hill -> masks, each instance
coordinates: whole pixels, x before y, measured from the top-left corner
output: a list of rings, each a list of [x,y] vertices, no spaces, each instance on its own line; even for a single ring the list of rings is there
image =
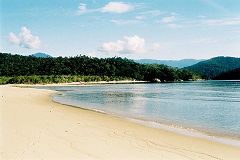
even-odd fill
[[[222,73],[213,79],[218,80],[240,80],[240,68],[239,68],[226,72]]]
[[[62,75],[67,75],[74,76],[72,75],[83,76],[92,76],[126,78],[137,80],[153,81],[157,79],[164,82],[195,79],[199,78],[197,75],[189,71],[170,67],[168,66],[156,64],[140,64],[126,58],[115,57],[111,58],[100,58],[84,56],[68,57],[58,57],[42,58],[38,58],[31,56],[27,56],[15,55],[4,53],[0,53],[0,76],[10,77],[23,76],[33,76],[37,75],[40,76],[45,75],[49,76]]]
[[[48,54],[39,52],[31,55],[31,56],[38,58],[48,58],[53,57]]]
[[[161,64],[173,67],[176,67],[181,68],[193,65],[198,63],[204,60],[189,59],[175,60],[163,60],[147,59],[141,59],[139,60],[134,60],[138,63],[145,64]]]
[[[194,72],[196,72],[203,76],[203,78],[208,79],[213,79],[222,73],[225,72],[236,69],[236,68],[240,68],[240,58],[230,57],[226,57],[220,56],[222,57],[217,57],[204,61],[198,63],[194,65],[187,67],[183,68]]]

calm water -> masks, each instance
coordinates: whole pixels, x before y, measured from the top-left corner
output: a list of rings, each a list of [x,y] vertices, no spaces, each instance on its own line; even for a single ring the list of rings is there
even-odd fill
[[[159,123],[172,124],[179,126],[191,128],[212,133],[237,137],[240,138],[240,81],[205,81],[203,82],[173,83],[147,84],[111,84],[88,86],[60,87],[47,87],[51,89],[60,91],[59,93],[53,96],[54,101],[66,104],[83,107],[90,109],[103,111],[107,113],[114,114],[120,116],[148,121],[151,121]]]

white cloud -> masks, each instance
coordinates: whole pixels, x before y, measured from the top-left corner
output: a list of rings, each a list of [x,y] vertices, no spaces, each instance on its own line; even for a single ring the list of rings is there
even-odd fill
[[[14,44],[15,44],[19,45],[20,43],[20,39],[12,32],[10,33],[9,34],[9,38],[8,36],[9,42],[10,42]]]
[[[110,53],[117,52],[121,52],[125,50],[124,48],[125,42],[120,40],[119,40],[115,42],[109,42],[103,43],[103,44],[100,49],[100,51]]]
[[[114,54],[115,56],[119,54],[143,54],[158,53],[160,52],[162,48],[162,45],[163,44],[154,42],[146,43],[145,39],[140,37],[136,35],[132,36],[125,36],[122,40],[118,40],[116,41],[103,43],[99,49],[100,52],[108,54]]]
[[[13,33],[14,32],[9,33],[9,34],[8,38],[10,43],[17,45],[20,45],[18,46],[26,48],[31,49],[36,49],[40,47],[41,42],[38,36],[33,36],[30,30],[26,27],[22,27],[19,34],[18,35],[18,36]]]
[[[102,45],[99,49],[99,51],[106,53],[113,53],[126,54],[141,53],[145,52],[145,39],[140,37],[136,35],[135,35],[131,37],[126,36],[122,39],[124,40],[118,40],[114,42],[107,42],[102,44]]]
[[[78,10],[76,11],[76,15],[81,15],[85,14],[98,12],[107,13],[117,13],[119,14],[128,12],[134,9],[134,6],[131,5],[127,3],[121,2],[111,2],[107,3],[105,6],[98,8],[91,8],[89,9],[85,3],[80,3],[78,7]]]
[[[124,13],[129,11],[133,9],[134,7],[129,4],[122,2],[110,2],[107,4],[103,7],[102,7],[101,11],[103,12],[118,13]]]
[[[78,8],[77,14],[79,15],[83,14],[87,12],[87,9],[86,4],[82,3],[81,2]]]
[[[126,46],[126,50],[134,53],[140,53],[144,52],[145,48],[144,50],[145,44],[145,39],[140,37],[136,35],[135,36],[129,37],[125,37],[126,42],[127,42]]]

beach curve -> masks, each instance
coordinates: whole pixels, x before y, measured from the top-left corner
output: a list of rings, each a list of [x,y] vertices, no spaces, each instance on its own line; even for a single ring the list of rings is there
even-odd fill
[[[199,138],[181,135],[169,131],[153,128],[130,122],[124,119],[105,114],[73,107],[70,107],[52,102],[50,95],[55,91],[32,89],[34,88],[19,88],[8,86],[0,86],[1,91],[0,94],[0,118],[1,128],[0,137],[1,141],[0,146],[0,159],[93,159],[169,159],[173,160],[178,159],[210,159],[216,159],[237,160],[240,156],[240,148]]]

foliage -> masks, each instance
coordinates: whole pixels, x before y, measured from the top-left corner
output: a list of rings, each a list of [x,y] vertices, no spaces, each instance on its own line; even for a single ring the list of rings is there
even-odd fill
[[[217,57],[204,61],[198,63],[189,67],[184,68],[186,69],[195,72],[196,72],[203,76],[203,78],[208,79],[213,79],[217,76],[224,72],[225,72],[238,68],[240,68],[240,58],[228,57]]]
[[[81,82],[91,82],[108,81],[112,81],[127,80],[131,80],[131,78],[116,77],[112,77],[104,76],[103,77],[97,76],[75,76],[57,75],[43,76],[39,76],[33,75],[35,76],[23,76],[5,77],[0,77],[0,84],[43,84],[58,83],[62,83]]]
[[[124,58],[117,57],[109,58],[98,58],[85,56],[67,57],[59,57],[55,58],[51,57],[47,58],[38,58],[31,56],[12,55],[5,53],[0,53],[0,73],[2,84],[7,83],[57,83],[64,82],[87,81],[98,81],[102,80],[106,81],[117,80],[121,80],[126,77],[135,80],[141,80],[152,81],[157,78],[163,82],[181,80],[188,80],[192,79],[199,78],[196,74],[188,71],[157,64],[140,64],[128,59]]]
[[[240,80],[240,68],[239,68],[226,72],[222,73],[213,79],[218,80]]]
[[[8,84],[10,79],[13,77],[7,77],[3,76],[1,77],[0,78],[0,84]]]
[[[156,79],[161,80],[159,81],[164,82],[175,81],[182,80],[186,81],[191,80],[201,79],[202,78],[198,75],[192,72],[187,70],[183,70],[175,68],[170,67],[165,65],[155,64],[147,64],[145,65],[144,80],[149,81],[153,81]]]

